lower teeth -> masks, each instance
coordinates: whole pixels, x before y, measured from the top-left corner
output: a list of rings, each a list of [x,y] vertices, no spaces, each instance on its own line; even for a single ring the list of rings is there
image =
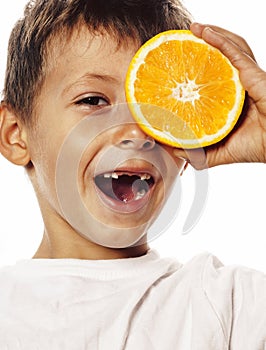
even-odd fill
[[[144,197],[147,192],[145,189],[141,189],[143,190],[138,191],[135,196],[133,200],[135,201],[140,199]],[[125,203],[129,203],[127,202],[131,201],[126,198],[124,198],[123,201]]]
[[[146,193],[146,190],[144,189],[140,190],[142,191],[138,191],[134,199],[134,200],[138,200],[144,197]]]

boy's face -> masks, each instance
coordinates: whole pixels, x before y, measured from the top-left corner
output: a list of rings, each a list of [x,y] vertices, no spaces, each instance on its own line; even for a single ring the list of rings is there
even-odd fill
[[[130,62],[138,47],[136,43],[129,41],[119,47],[111,36],[91,36],[85,28],[78,33],[74,33],[69,42],[62,47],[58,47],[59,42],[53,45],[48,56],[49,68],[36,107],[37,125],[28,131],[31,156],[33,167],[31,176],[40,204],[46,227],[54,227],[60,225],[60,229],[70,225],[77,232],[98,244],[111,247],[125,247],[137,242],[158,215],[176,177],[183,165],[183,160],[173,160],[170,148],[158,144],[144,134],[130,116],[126,104],[124,87],[126,74]],[[78,190],[78,200],[72,190],[75,186]],[[84,207],[88,215],[84,216]],[[74,213],[72,221],[70,212]]]

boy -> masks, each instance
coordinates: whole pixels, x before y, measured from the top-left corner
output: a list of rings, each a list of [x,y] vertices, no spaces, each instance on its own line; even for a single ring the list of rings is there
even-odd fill
[[[0,275],[1,294],[0,305],[0,349],[205,349],[264,349],[266,342],[266,280],[262,274],[246,269],[224,267],[211,255],[197,256],[184,267],[171,259],[160,259],[157,254],[149,249],[145,234],[157,216],[174,180],[182,171],[185,165],[184,157],[198,169],[219,164],[240,161],[254,161],[265,162],[266,130],[266,74],[256,65],[249,47],[242,39],[224,29],[196,24],[190,25],[193,32],[221,50],[239,70],[242,83],[248,93],[247,106],[242,124],[226,141],[206,150],[206,158],[198,155],[198,151],[186,152],[159,145],[152,139],[146,136],[130,118],[125,104],[124,81],[129,62],[140,45],[158,32],[169,29],[189,28],[191,19],[178,0],[112,0],[106,1],[80,0],[38,0],[29,2],[24,17],[16,26],[11,35],[3,103],[1,104],[0,125],[1,153],[12,162],[26,167],[39,201],[45,228],[42,242],[33,259],[2,269]]]

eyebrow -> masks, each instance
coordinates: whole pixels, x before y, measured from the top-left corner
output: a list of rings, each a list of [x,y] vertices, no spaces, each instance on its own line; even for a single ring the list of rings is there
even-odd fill
[[[76,85],[80,84],[78,83],[83,83],[87,81],[93,80],[104,81],[102,82],[107,82],[118,85],[119,83],[119,82],[118,78],[108,74],[96,73],[86,73],[75,81],[76,82],[72,83],[66,87],[65,88],[62,93],[62,95],[64,95]]]

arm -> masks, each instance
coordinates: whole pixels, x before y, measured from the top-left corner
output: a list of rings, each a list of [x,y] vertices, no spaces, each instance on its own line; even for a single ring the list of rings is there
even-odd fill
[[[199,150],[189,150],[175,149],[174,154],[178,157],[189,158],[188,160],[192,166],[198,169],[224,164],[242,162],[266,162],[266,73],[257,64],[251,50],[244,39],[224,29],[214,26],[204,25],[195,23],[190,26],[193,33],[221,51],[239,71],[241,81],[247,93],[244,107],[237,127],[223,140],[215,145],[210,146],[205,148],[206,159]]]

